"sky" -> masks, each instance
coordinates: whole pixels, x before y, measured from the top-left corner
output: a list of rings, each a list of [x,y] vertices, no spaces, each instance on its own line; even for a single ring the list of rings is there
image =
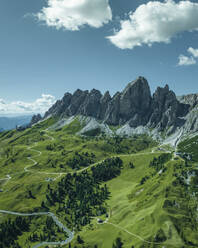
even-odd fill
[[[33,1],[29,0],[1,0],[0,5],[0,115],[18,113],[23,114],[45,112],[56,100],[61,98],[67,91],[73,93],[77,88],[90,90],[94,88],[99,89],[103,94],[107,89],[112,94],[123,89],[128,83],[140,76],[144,76],[148,80],[153,94],[157,86],[163,87],[167,84],[178,95],[198,92],[198,1],[175,1],[171,0],[163,1],[133,0],[40,0]]]

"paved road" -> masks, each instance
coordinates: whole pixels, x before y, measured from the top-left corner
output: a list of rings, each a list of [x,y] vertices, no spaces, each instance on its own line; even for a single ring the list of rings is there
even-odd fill
[[[62,246],[67,244],[71,242],[74,237],[74,232],[71,231],[59,221],[55,214],[54,214],[50,212],[46,212],[30,213],[22,213],[10,211],[2,210],[0,210],[0,213],[5,214],[7,214],[19,216],[39,216],[46,215],[51,217],[56,224],[58,226],[66,233],[68,234],[68,238],[66,240],[54,242],[42,242],[34,246],[33,247],[33,248],[37,248],[41,247],[45,245],[60,245]]]
[[[9,214],[19,216],[32,216],[47,215],[51,217],[56,224],[58,226],[65,232],[67,233],[69,237],[66,240],[57,242],[43,242],[36,245],[32,248],[38,248],[45,245],[65,245],[71,242],[74,236],[74,232],[70,231],[67,227],[63,225],[53,213],[49,212],[28,213],[23,213],[15,212],[4,210],[0,210],[0,213],[5,214]],[[26,172],[30,172],[32,171],[28,168],[35,166],[38,162],[31,157],[28,157],[28,160],[32,161],[34,163],[31,165],[29,165],[24,168],[25,173]],[[150,154],[154,152],[154,150],[150,151],[152,152],[148,152],[133,154],[128,154],[118,155],[119,157],[128,156],[137,156]],[[39,172],[34,172],[36,173],[50,175],[59,175],[53,180],[55,180],[63,175],[68,173],[59,173]],[[87,169],[92,167],[104,161],[105,159],[102,160],[97,162],[89,166],[78,171],[76,172],[80,173]],[[39,153],[33,157],[37,157],[41,156],[42,152],[32,148],[37,145],[37,143],[32,147],[28,147],[27,149]],[[127,230],[112,223],[108,222],[109,221],[108,217],[103,224],[109,224],[113,225],[118,228],[122,229],[127,232],[129,233]],[[8,180],[8,181],[12,178],[8,175],[7,174],[7,178],[1,179],[0,180]],[[54,138],[46,134],[44,135],[53,141],[55,139]],[[147,242],[137,235],[130,233],[132,235],[138,237],[142,240]],[[161,153],[160,150],[159,152],[155,152],[156,153]],[[45,130],[43,131],[47,132],[49,131]],[[170,152],[168,151],[164,151],[168,153]],[[117,156],[113,156],[111,157],[115,157]]]

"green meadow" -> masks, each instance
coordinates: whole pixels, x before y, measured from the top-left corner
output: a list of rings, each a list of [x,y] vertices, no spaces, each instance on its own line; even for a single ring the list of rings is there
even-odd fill
[[[181,158],[173,159],[172,150],[167,147],[162,151],[157,149],[158,144],[149,137],[144,135],[127,138],[116,137],[108,137],[101,133],[90,133],[84,136],[76,135],[83,126],[76,119],[70,124],[56,130],[51,128],[47,131],[57,120],[51,118],[23,131],[8,131],[0,134],[0,180],[0,209],[27,213],[35,211],[43,211],[42,206],[55,213],[66,226],[73,226],[72,222],[64,212],[67,207],[60,203],[49,205],[46,199],[46,192],[60,188],[60,182],[68,175],[79,175],[87,171],[91,176],[92,169],[106,159],[115,157],[119,157],[123,163],[120,173],[112,179],[102,181],[98,184],[102,187],[107,186],[109,195],[104,204],[106,213],[89,216],[90,221],[86,225],[82,224],[75,231],[75,236],[70,245],[64,247],[91,247],[107,248],[116,247],[116,239],[120,238],[122,244],[120,247],[128,248],[159,247],[173,248],[190,247],[198,247],[197,222],[197,192],[196,181],[198,177],[196,170],[197,152],[197,137],[182,142],[179,146],[179,150],[187,153],[191,152],[193,159],[190,163]],[[13,247],[31,247],[42,240],[55,241],[64,239],[66,235],[53,224],[51,231],[45,217],[32,217],[30,221],[25,217],[29,223],[29,228],[22,231],[15,241],[20,246],[9,246]],[[15,221],[16,217],[0,213],[0,224],[5,223],[9,219]]]

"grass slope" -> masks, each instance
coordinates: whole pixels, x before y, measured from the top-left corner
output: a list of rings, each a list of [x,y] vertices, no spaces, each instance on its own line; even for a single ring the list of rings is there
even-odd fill
[[[180,152],[185,153],[190,155],[192,159],[192,162],[198,162],[198,136],[194,136],[196,137],[188,138],[186,139],[179,144],[178,149]]]
[[[79,167],[72,169],[69,165],[69,161],[76,159],[77,154],[89,157],[91,153],[95,154],[93,166],[108,157],[118,156],[123,160],[124,164],[121,175],[111,180],[106,182],[111,195],[107,203],[109,211],[108,218],[104,216],[99,216],[103,221],[107,218],[106,223],[98,224],[97,218],[93,218],[91,224],[86,226],[77,234],[71,245],[73,247],[92,247],[96,245],[101,248],[110,248],[117,237],[121,237],[124,248],[157,247],[175,248],[186,247],[198,247],[197,226],[196,221],[197,215],[196,180],[189,184],[185,181],[190,171],[196,170],[194,164],[186,165],[182,159],[168,161],[163,166],[163,170],[158,170],[150,166],[150,162],[164,153],[156,148],[153,153],[151,148],[157,144],[145,136],[140,136],[124,139],[118,137],[108,138],[103,136],[95,137],[82,137],[74,135],[80,130],[81,124],[76,120],[64,127],[55,131],[44,131],[58,120],[52,118],[38,124],[32,128],[21,132],[17,131],[4,132],[0,134],[1,157],[0,162],[0,180],[0,188],[4,190],[0,194],[0,209],[24,212],[28,212],[40,206],[45,197],[48,185],[55,187],[61,179],[68,172],[75,173]],[[36,218],[32,223],[29,233],[23,233],[18,240],[22,247],[30,247],[34,242],[27,242],[28,235],[35,232],[35,228],[43,223],[43,218]],[[189,153],[191,151],[184,148],[193,146],[193,159],[197,162],[196,138],[180,143],[179,149]],[[81,236],[85,243],[80,245],[77,239],[77,235]],[[7,216],[0,214],[0,222],[6,221]],[[62,238],[56,229],[54,236]],[[8,175],[12,176],[10,180],[5,179]],[[29,196],[30,190],[35,199]],[[130,167],[130,162],[134,164],[134,168]],[[35,159],[35,163],[28,158]],[[53,213],[57,210],[54,206]],[[85,167],[81,166],[80,171]]]
[[[165,190],[167,186],[171,184],[174,179],[171,174],[172,174],[174,165],[175,162],[170,162],[167,166],[171,167],[162,175],[157,174],[144,183],[146,184],[140,185],[141,178],[145,175],[153,174],[148,165],[153,158],[159,156],[159,154],[148,154],[150,155],[128,156],[124,157],[124,161],[125,167],[120,177],[114,179],[108,182],[107,185],[111,193],[111,197],[108,203],[110,210],[110,216],[109,223],[98,225],[94,219],[92,226],[82,231],[81,235],[90,247],[96,243],[103,248],[108,247],[112,247],[113,242],[118,236],[122,238],[126,248],[133,246],[138,247],[143,244],[147,245],[147,242],[143,242],[142,240],[149,241],[151,237],[154,237],[157,232],[162,227],[167,235],[171,227],[173,235],[164,243],[168,247],[181,247],[183,243],[172,223],[168,214],[163,208],[165,197]],[[131,170],[128,166],[130,161],[133,161],[135,168]],[[161,244],[156,246],[161,248]],[[116,227],[112,224],[118,225]]]

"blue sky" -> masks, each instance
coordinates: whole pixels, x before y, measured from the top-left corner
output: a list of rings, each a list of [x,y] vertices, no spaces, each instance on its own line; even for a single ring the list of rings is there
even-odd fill
[[[35,1],[25,0],[1,0],[0,7],[0,84],[1,88],[0,95],[0,114],[4,111],[1,109],[5,106],[4,112],[8,111],[13,112],[17,104],[17,111],[28,112],[31,108],[34,112],[43,111],[56,99],[61,98],[66,91],[73,92],[78,88],[85,89],[95,88],[102,91],[109,90],[113,94],[117,91],[121,91],[128,83],[140,75],[146,77],[151,87],[152,93],[157,86],[163,86],[167,83],[177,95],[198,92],[198,63],[198,30],[198,6],[197,1],[189,1],[191,5],[187,6],[178,1],[168,1],[169,5],[163,1],[158,2],[139,0],[119,0],[115,1],[101,0],[59,0],[63,4],[57,7],[57,0],[39,0]],[[178,6],[178,16],[168,24],[168,18],[172,18],[171,11],[175,10],[176,16]],[[169,16],[163,12],[164,7],[169,8]],[[180,6],[184,11],[184,16],[180,16]],[[133,19],[137,22],[134,33]],[[81,1],[81,7],[75,5],[77,1]],[[142,20],[141,13],[146,16],[146,20]],[[155,8],[163,11],[154,13]],[[49,4],[53,2],[50,10]],[[188,6],[192,7],[190,13]],[[144,29],[142,33],[141,24]],[[157,3],[157,8],[153,5]],[[59,22],[55,19],[59,17]],[[197,4],[192,6],[193,2]],[[71,2],[71,6],[67,6]],[[68,15],[68,7],[70,10]]]

